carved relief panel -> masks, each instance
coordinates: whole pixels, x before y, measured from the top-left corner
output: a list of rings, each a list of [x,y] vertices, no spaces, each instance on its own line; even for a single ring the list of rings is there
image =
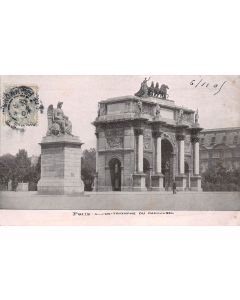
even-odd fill
[[[154,113],[154,109],[152,105],[148,105],[147,103],[143,103],[143,113],[146,114],[153,115]]]
[[[143,139],[144,150],[151,150],[152,148],[152,137],[151,130],[144,130]]]
[[[192,115],[188,113],[184,113],[183,116],[183,121],[187,123],[193,123],[193,119]]]
[[[187,154],[191,154],[191,139],[189,135],[188,134],[185,138],[185,153]]]
[[[176,115],[176,119],[178,123],[187,123],[191,124],[194,123],[194,116],[193,114],[184,112],[181,108],[177,113]]]
[[[109,149],[116,149],[123,148],[123,138],[124,132],[123,128],[115,128],[113,129],[106,129],[105,133],[106,141],[106,148]]]

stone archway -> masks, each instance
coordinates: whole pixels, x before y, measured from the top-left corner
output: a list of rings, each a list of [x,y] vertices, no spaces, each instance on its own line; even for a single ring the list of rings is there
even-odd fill
[[[150,182],[150,175],[151,177],[150,170],[151,170],[149,161],[147,160],[149,159],[144,158],[143,161],[143,171],[146,175],[145,182],[146,187],[149,191],[151,185]]]
[[[112,191],[121,191],[121,164],[120,160],[116,158],[112,158],[109,162],[110,175],[111,179]]]
[[[162,172],[164,176],[163,186],[166,190],[171,189],[173,180],[173,154],[174,150],[172,145],[170,141],[168,139],[164,138],[162,141],[161,145],[162,161]]]

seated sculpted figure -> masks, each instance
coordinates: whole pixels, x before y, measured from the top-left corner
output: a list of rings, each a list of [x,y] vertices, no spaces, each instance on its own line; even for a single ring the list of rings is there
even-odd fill
[[[55,110],[51,104],[48,108],[48,113],[47,111],[48,117],[48,130],[47,135],[57,135],[65,134],[72,135],[72,126],[71,122],[66,115],[64,115],[62,108],[62,106],[63,102],[58,102],[57,107]]]

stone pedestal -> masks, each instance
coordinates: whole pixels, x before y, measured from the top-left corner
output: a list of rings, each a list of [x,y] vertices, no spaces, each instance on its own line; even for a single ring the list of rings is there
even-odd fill
[[[43,137],[41,144],[41,178],[38,183],[38,194],[78,194],[83,193],[84,189],[84,185],[81,179],[81,143],[78,137],[74,136],[66,135],[60,136],[51,136]]]
[[[23,192],[28,191],[28,183],[18,183],[16,190],[18,192]]]
[[[176,186],[177,190],[181,191],[185,191],[186,189],[186,183],[187,179],[186,175],[179,175],[175,177]]]
[[[201,176],[197,175],[195,176],[191,176],[190,181],[191,179],[191,191],[202,191],[201,184]]]
[[[132,175],[133,177],[133,191],[147,191],[146,184],[146,177],[145,179],[146,175],[143,173],[136,173]]]
[[[12,180],[9,180],[8,185],[8,191],[12,191]]]
[[[161,191],[165,190],[163,186],[164,175],[162,174],[156,174],[151,176],[152,188],[153,191]]]

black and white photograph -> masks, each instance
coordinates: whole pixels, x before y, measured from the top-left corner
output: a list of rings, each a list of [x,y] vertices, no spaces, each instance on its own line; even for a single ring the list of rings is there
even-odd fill
[[[1,191],[0,210],[70,210],[74,216],[89,215],[100,220],[100,216],[143,215],[156,218],[167,214],[172,215],[177,212],[240,211],[240,119],[239,114],[240,76],[168,76],[147,74],[147,76],[24,76],[1,76],[2,107],[1,118],[1,145],[0,168]]]
[[[146,1],[116,0],[61,1],[1,0],[0,93],[0,299],[7,300],[97,300],[179,300],[230,300],[239,298],[240,208],[240,84],[239,1],[150,0]]]

